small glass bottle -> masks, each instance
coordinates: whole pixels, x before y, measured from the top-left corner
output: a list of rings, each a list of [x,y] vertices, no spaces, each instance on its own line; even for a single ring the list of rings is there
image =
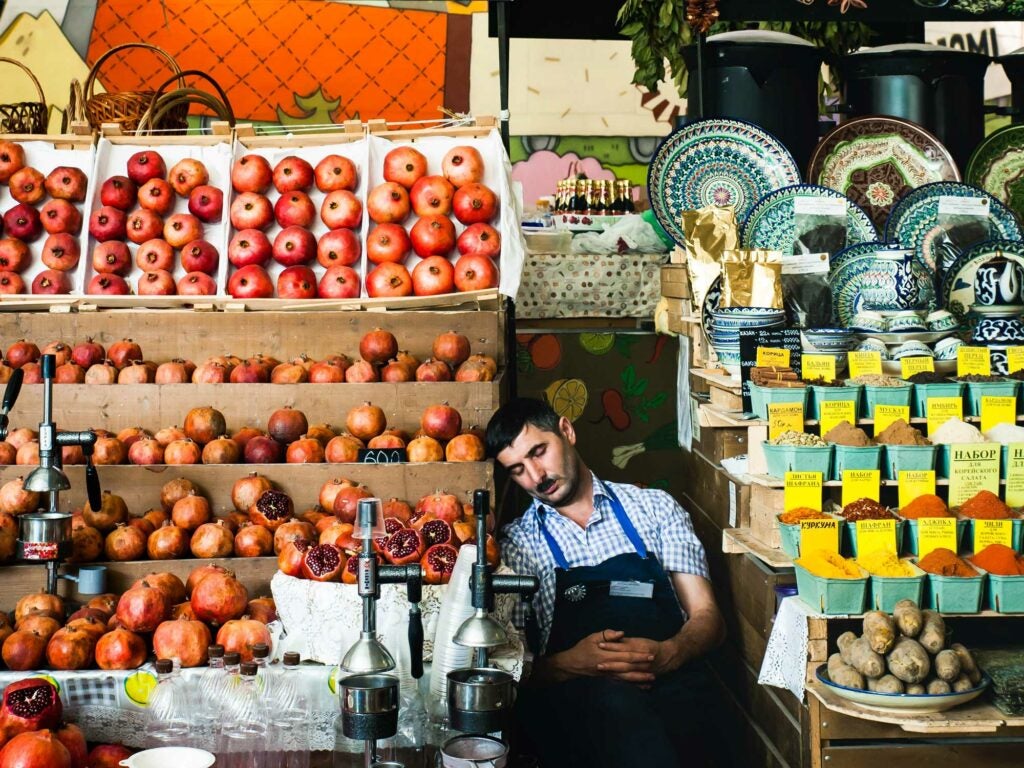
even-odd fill
[[[267,697],[267,690],[268,678],[271,673],[270,668],[270,647],[263,643],[257,643],[252,646],[253,656],[253,660],[257,667],[257,688],[263,697]]]
[[[618,194],[621,200],[621,210],[625,213],[631,213],[635,212],[635,207],[632,196],[632,183],[628,180],[617,180]]]
[[[168,746],[188,746],[190,739],[191,714],[187,695],[181,679],[175,676],[171,659],[160,659],[156,661],[157,683],[150,697],[147,711],[145,740],[147,747],[154,748]]]
[[[221,702],[220,688],[224,678],[224,647],[216,644],[208,647],[208,666],[200,676],[195,689],[195,718],[202,748],[207,749],[215,748],[217,724],[220,716]]]
[[[238,684],[230,694],[231,706],[226,709],[221,720],[217,764],[218,768],[269,768],[266,761],[268,724],[267,711],[256,687],[257,665],[253,662],[243,662],[240,666],[240,676]]]
[[[269,721],[268,742],[268,768],[310,768],[310,704],[299,678],[299,653],[287,652],[284,656],[281,671],[268,678],[272,704],[268,710]],[[265,702],[268,691],[264,688]]]

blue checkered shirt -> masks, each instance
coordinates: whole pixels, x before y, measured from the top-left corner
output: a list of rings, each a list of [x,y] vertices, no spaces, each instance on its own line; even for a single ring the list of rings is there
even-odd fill
[[[542,518],[548,531],[561,548],[570,567],[597,565],[615,556],[636,551],[615,516],[606,487],[613,489],[651,555],[658,559],[666,571],[692,574],[710,578],[704,548],[695,534],[689,514],[666,492],[653,489],[642,489],[632,485],[605,483],[592,474],[595,509],[584,528],[535,500],[522,516],[502,529],[502,557],[506,564],[517,573],[539,576],[540,589],[533,601],[543,649],[546,645],[552,622],[556,594],[555,561],[542,532],[540,522]],[[521,614],[516,616],[517,623],[521,623]]]

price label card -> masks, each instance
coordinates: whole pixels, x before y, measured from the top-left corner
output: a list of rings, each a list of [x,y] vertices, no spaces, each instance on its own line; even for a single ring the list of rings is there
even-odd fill
[[[899,472],[898,479],[898,496],[900,508],[906,506],[912,501],[922,495],[935,495],[935,470],[904,470]]]
[[[931,434],[943,424],[951,418],[962,419],[963,409],[963,399],[959,397],[935,397],[926,399],[927,432]]]
[[[876,469],[872,470],[865,470],[847,469],[842,471],[842,503],[844,507],[852,502],[862,498],[869,498],[875,501],[880,501],[880,471]]]
[[[851,400],[843,400],[841,401],[826,401],[819,403],[820,419],[819,423],[821,435],[825,435],[840,422],[847,421],[852,425],[856,425],[856,402]]]
[[[758,347],[757,350],[756,365],[759,367],[779,367],[786,368],[790,367],[790,350],[778,348]]]
[[[1016,397],[984,396],[981,399],[981,432],[986,433],[999,423],[1016,424]]]
[[[854,351],[848,353],[848,361],[850,377],[855,378],[862,375],[882,375],[881,358],[880,352],[874,351]]]
[[[1008,547],[1012,547],[1012,520],[981,520],[975,519],[974,524],[974,538],[973,545],[975,554],[993,543],[1001,544]]]
[[[838,554],[839,550],[840,535],[839,520],[834,518],[814,520],[801,520],[800,553],[822,550]]]
[[[784,432],[789,431],[804,432],[804,420],[803,403],[774,403],[768,405],[769,427],[769,439],[774,439]]]
[[[1006,351],[1008,363],[1008,372],[1012,374],[1017,371],[1024,369],[1024,347],[1018,346],[1016,347],[1008,347]]]
[[[910,410],[909,406],[905,406],[877,404],[873,415],[874,425],[874,435],[877,436],[895,421],[902,419],[909,424],[910,418]]]
[[[1019,507],[1024,506],[1024,443],[1017,443],[1006,446],[1007,453],[1006,472],[1006,504],[1012,507]]]
[[[987,347],[978,347],[962,346],[958,348],[957,367],[957,376],[964,376],[973,374],[986,376],[991,375],[991,365],[990,352]]]
[[[901,359],[901,368],[902,378],[907,379],[917,373],[924,372],[934,372],[934,361],[933,357],[906,357]]]
[[[835,357],[828,355],[818,355],[806,354],[801,357],[802,378],[809,381],[820,378],[826,381],[832,381],[836,379],[835,362]]]
[[[893,518],[888,520],[862,520],[856,522],[858,557],[881,550],[887,550],[897,553],[896,530],[896,522]]]
[[[784,507],[787,512],[797,508],[804,507],[820,511],[822,507],[822,472],[794,472],[790,471],[785,473]]]
[[[958,548],[957,537],[957,520],[953,517],[945,517],[941,518],[919,518],[916,525],[918,549],[918,557],[923,558],[935,549],[944,548],[956,553]]]
[[[1001,446],[997,444],[980,443],[982,444],[955,444],[948,447],[950,459],[949,496],[949,506],[958,506],[983,489],[999,495],[999,468],[1001,456]]]

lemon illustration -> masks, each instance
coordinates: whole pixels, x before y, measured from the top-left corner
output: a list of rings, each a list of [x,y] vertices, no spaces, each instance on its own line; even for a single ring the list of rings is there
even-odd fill
[[[124,687],[125,693],[132,702],[143,707],[148,706],[149,699],[157,684],[157,679],[152,673],[145,671],[138,671],[131,675],[125,680]]]
[[[573,422],[581,416],[586,406],[588,399],[587,387],[583,381],[577,378],[556,380],[545,389],[545,396],[554,411],[560,416],[564,416]]]
[[[591,354],[598,356],[606,354],[613,348],[615,341],[615,333],[582,333],[579,338],[579,342],[583,349]]]

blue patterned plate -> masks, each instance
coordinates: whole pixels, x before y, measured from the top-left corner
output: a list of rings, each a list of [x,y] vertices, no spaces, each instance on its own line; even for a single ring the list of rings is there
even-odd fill
[[[830,273],[834,273],[842,267],[846,262],[867,257],[874,258],[878,252],[901,250],[898,244],[887,243],[875,240],[851,245],[835,254],[830,258]]]
[[[941,289],[941,297],[944,307],[962,321],[970,310],[975,301],[974,277],[979,266],[1000,252],[1006,257],[1024,264],[1024,243],[1017,240],[992,240],[971,246],[959,255],[943,278]],[[989,312],[998,312],[1013,311],[1013,307],[994,307]]]
[[[944,230],[939,221],[939,202],[941,197],[975,197],[988,199],[989,208],[989,231],[986,239],[1020,240],[1022,236],[1021,228],[1012,211],[1002,203],[984,190],[967,184],[951,182],[939,182],[922,186],[905,196],[892,211],[886,226],[886,239],[900,243],[904,247],[914,249],[915,257],[934,272],[944,275],[961,252],[952,243],[942,242]],[[941,271],[937,265],[948,265]]]
[[[781,251],[785,256],[794,254],[796,221],[795,202],[797,198],[847,201],[847,245],[877,240],[878,232],[868,216],[863,210],[840,193],[822,186],[807,184],[802,184],[783,188],[769,193],[760,199],[751,210],[743,225],[742,243],[744,248],[760,248]]]
[[[685,240],[681,220],[682,212],[712,205],[734,205],[737,219],[741,223],[755,203],[766,194],[780,188],[801,183],[799,168],[789,151],[773,136],[753,124],[731,119],[706,119],[687,124],[669,135],[658,147],[649,166],[648,193],[652,208],[660,224],[681,245]]]
[[[877,257],[873,251],[863,254],[858,258],[850,258],[844,261],[839,268],[830,270],[829,280],[833,296],[833,306],[841,325],[851,327],[854,315],[863,310],[896,311],[915,309],[933,309],[935,305],[935,294],[930,271],[913,258],[898,260]]]
[[[701,325],[707,339],[710,343],[714,328],[714,312],[718,310],[721,298],[722,282],[721,276],[719,276],[712,283],[708,290],[701,308]]]

